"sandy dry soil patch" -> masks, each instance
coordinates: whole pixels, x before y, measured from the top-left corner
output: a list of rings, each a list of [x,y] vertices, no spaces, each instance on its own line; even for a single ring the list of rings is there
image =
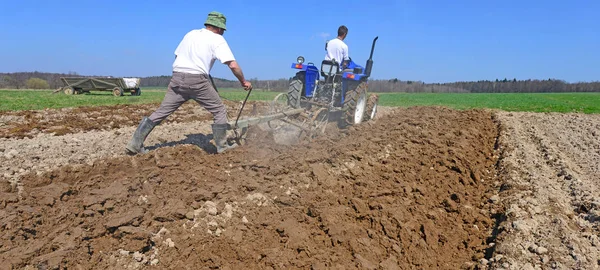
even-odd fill
[[[514,113],[477,110],[459,111],[442,108],[381,108],[378,119],[342,132],[332,127],[329,134],[311,143],[275,144],[284,134],[272,134],[258,128],[252,130],[248,145],[219,155],[211,154],[210,116],[195,104],[186,104],[180,114],[156,128],[145,143],[152,149],[150,153],[133,157],[125,156],[122,150],[141,118],[156,106],[120,108],[132,117],[105,119],[107,108],[85,109],[77,119],[67,118],[64,110],[31,111],[27,114],[3,113],[0,119],[0,180],[0,269],[51,269],[56,266],[80,269],[177,269],[193,267],[229,269],[597,269],[600,257],[599,222],[600,119],[598,115]],[[29,119],[20,131],[11,133],[18,119]],[[230,120],[240,104],[230,103]],[[97,123],[71,124],[85,118],[92,119]],[[54,125],[68,127],[61,133],[55,131]],[[266,107],[256,102],[255,114]],[[250,105],[244,115],[250,115],[254,109]]]
[[[505,181],[501,189],[500,198],[506,206],[506,220],[500,227],[499,243],[495,251],[497,260],[491,265],[495,268],[506,269],[598,269],[600,265],[600,171],[600,115],[545,113],[518,113],[498,112],[498,117],[501,124],[501,136],[499,142],[504,155],[500,163],[501,178]]]

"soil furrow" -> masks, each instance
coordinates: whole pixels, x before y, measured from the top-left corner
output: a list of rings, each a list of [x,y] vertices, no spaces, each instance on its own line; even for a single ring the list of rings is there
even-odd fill
[[[574,269],[594,269],[598,267],[597,229],[595,225],[586,218],[587,213],[577,213],[578,206],[586,203],[589,193],[598,195],[596,185],[589,186],[581,185],[585,181],[589,183],[589,175],[579,174],[581,168],[569,160],[576,155],[569,146],[569,141],[580,141],[591,134],[584,133],[572,134],[569,139],[564,133],[556,132],[556,127],[571,122],[574,116],[556,114],[549,118],[542,114],[512,113],[499,112],[499,117],[504,127],[501,142],[505,155],[501,160],[501,166],[506,183],[510,187],[503,192],[504,201],[507,205],[507,220],[503,226],[504,231],[499,238],[500,243],[496,250],[497,258],[491,266],[501,269],[567,268]],[[597,159],[592,152],[588,152],[589,157],[593,160]]]

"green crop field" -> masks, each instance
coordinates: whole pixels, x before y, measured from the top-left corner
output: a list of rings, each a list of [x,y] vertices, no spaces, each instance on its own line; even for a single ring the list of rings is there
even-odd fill
[[[141,96],[130,96],[128,93],[121,97],[114,97],[110,91],[93,91],[89,93],[78,95],[66,95],[61,92],[56,93],[52,93],[52,90],[0,90],[0,111],[13,110],[37,110],[49,108],[60,108],[86,106],[99,106],[127,104],[160,103],[165,95],[165,89],[155,88],[151,90],[143,88]],[[236,89],[219,89],[219,93],[223,99],[232,100],[243,100],[247,94],[245,91]],[[279,93],[275,92],[266,92],[255,88],[250,95],[249,100],[271,100]]]
[[[600,113],[600,93],[380,93],[380,106],[397,106],[401,107],[418,106],[444,106],[457,109],[486,108],[498,109],[510,111]],[[66,95],[61,92],[53,94],[51,90],[0,90],[0,111],[11,110],[36,110],[48,108],[58,108],[84,106],[98,106],[122,104],[160,103],[165,93],[164,89],[158,88],[143,88],[141,96],[131,96],[127,95],[120,97],[112,96],[112,92],[102,92],[98,91],[80,95]],[[247,92],[237,89],[220,89],[219,94],[226,100],[243,100],[246,96]],[[271,100],[279,93],[263,91],[259,89],[254,89],[248,100]]]
[[[552,112],[569,112],[592,113],[600,113],[600,93],[380,93],[380,106],[399,106],[403,107],[416,106],[445,106],[457,109],[488,108],[509,111]]]

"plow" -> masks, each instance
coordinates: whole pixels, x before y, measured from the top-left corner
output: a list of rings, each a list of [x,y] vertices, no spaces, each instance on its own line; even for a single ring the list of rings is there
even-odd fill
[[[240,109],[236,119],[228,123],[228,130],[232,130],[235,136],[228,141],[240,145],[244,144],[249,127],[265,123],[270,128],[275,130],[288,126],[293,126],[299,130],[298,137],[311,140],[325,133],[327,125],[331,122],[336,122],[339,128],[345,129],[350,126],[375,119],[379,99],[378,95],[368,92],[368,80],[370,76],[373,64],[372,58],[377,37],[375,37],[372,44],[370,55],[364,67],[357,64],[351,59],[342,65],[334,59],[322,61],[320,70],[312,63],[304,64],[304,57],[300,56],[292,66],[297,72],[291,80],[287,93],[280,93],[270,102],[268,114],[239,119],[252,90],[250,89]]]
[[[294,108],[287,105],[287,94],[283,93],[279,94],[270,102],[268,112],[266,115],[250,117],[240,119],[240,116],[250,92],[249,92],[235,120],[228,123],[228,130],[232,130],[234,136],[229,138],[230,143],[235,143],[239,145],[245,144],[248,130],[251,126],[256,126],[261,124],[265,124],[272,130],[279,130],[287,126],[292,126],[299,130],[298,137],[311,140],[325,133],[326,126],[329,122],[331,112],[326,107],[300,108]]]

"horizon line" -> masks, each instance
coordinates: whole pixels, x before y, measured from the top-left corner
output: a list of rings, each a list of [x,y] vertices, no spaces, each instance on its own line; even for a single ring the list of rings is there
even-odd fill
[[[368,80],[379,81],[388,81],[397,79],[398,81],[405,82],[420,82],[426,84],[446,84],[466,82],[493,81],[492,82],[496,81],[503,82],[504,80],[508,81],[512,81],[516,80],[517,82],[522,81],[560,81],[568,84],[587,83],[596,83],[600,82],[600,80],[580,81],[570,82],[566,80],[562,79],[553,78],[543,79],[535,79],[531,78],[525,79],[519,79],[513,78],[509,79],[508,77],[500,78],[489,79],[469,80],[460,80],[441,82],[425,82],[421,80],[405,80],[401,79],[397,78],[390,78],[386,79],[380,78],[371,78]],[[127,78],[137,78],[162,77],[169,77],[173,75],[158,75],[136,76],[123,76],[101,75],[84,75],[74,71],[74,74],[61,72],[33,71],[17,71],[15,72],[0,72],[0,74],[32,73],[41,73],[61,75],[70,75],[88,77],[104,77]],[[286,80],[289,78],[281,77],[283,78],[271,79],[245,78],[246,80],[269,81]],[[218,77],[213,77],[213,79],[218,79],[228,81],[236,81],[236,79],[230,79]]]

